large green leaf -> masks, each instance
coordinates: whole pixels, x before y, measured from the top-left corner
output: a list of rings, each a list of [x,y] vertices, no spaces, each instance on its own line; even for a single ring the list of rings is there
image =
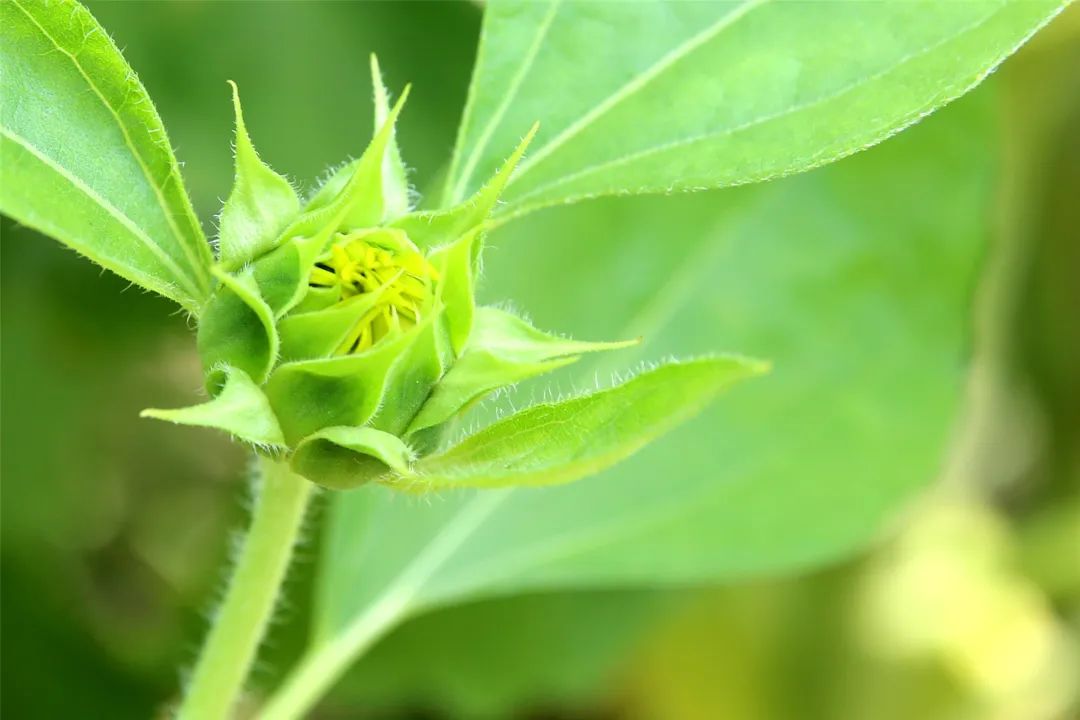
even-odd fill
[[[11,0],[0,5],[0,75],[3,79],[0,117],[0,210],[25,224],[50,235],[130,281],[175,300],[190,311],[197,311],[209,293],[211,253],[187,196],[178,167],[161,122],[143,86],[106,33],[82,6],[70,0],[48,3],[37,0]]]
[[[718,580],[805,568],[852,553],[874,536],[897,506],[933,477],[944,452],[963,377],[968,301],[990,202],[989,95],[979,93],[905,135],[857,158],[783,182],[693,196],[604,201],[543,213],[492,238],[503,250],[488,257],[485,285],[491,297],[513,296],[544,327],[560,327],[579,337],[644,335],[640,353],[649,358],[731,349],[774,360],[771,375],[731,390],[713,409],[609,472],[571,485],[552,488],[449,492],[416,502],[374,486],[335,497],[329,512],[313,651],[285,691],[282,718],[342,668],[387,627],[425,607],[532,589]],[[577,374],[578,385],[632,363],[626,349]]]
[[[496,0],[488,4],[472,87],[447,188],[447,202],[462,199],[492,172],[532,122],[540,120],[541,130],[504,196],[504,219],[540,207],[599,195],[705,189],[758,181],[819,166],[875,144],[973,87],[1064,5],[1058,0],[930,0],[915,2],[786,2],[779,0],[614,3]]]

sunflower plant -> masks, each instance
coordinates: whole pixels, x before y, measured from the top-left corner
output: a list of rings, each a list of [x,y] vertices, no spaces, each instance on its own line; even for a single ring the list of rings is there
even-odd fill
[[[873,144],[967,90],[1061,8],[1056,2],[928,4],[925,19],[886,2],[852,15],[827,4],[812,8],[763,3],[642,3],[635,27],[651,27],[656,45],[641,42],[612,80],[601,67],[579,94],[598,94],[596,104],[550,113],[554,127],[544,136],[545,106],[543,73],[566,74],[568,44],[545,44],[559,32],[570,38],[591,22],[576,4],[493,2],[485,18],[484,39],[519,62],[511,73],[482,50],[443,197],[421,205],[394,130],[411,91],[404,86],[394,100],[372,55],[374,133],[363,150],[304,193],[259,158],[233,83],[235,179],[209,240],[192,207],[164,127],[144,87],[92,15],[74,0],[9,0],[3,4],[0,210],[137,285],[174,301],[192,320],[206,395],[186,408],[144,410],[147,418],[220,430],[249,448],[256,471],[256,505],[227,592],[175,712],[186,720],[229,718],[253,664],[313,493],[389,492],[437,497],[466,490],[498,498],[499,489],[570,483],[607,469],[706,408],[723,389],[768,370],[766,361],[721,353],[651,364],[593,391],[533,405],[473,429],[475,406],[515,385],[574,363],[587,354],[616,351],[639,343],[642,338],[570,339],[554,328],[538,328],[506,306],[477,304],[487,236],[494,229],[539,208],[610,194],[687,191],[760,181],[815,167]],[[371,640],[406,613],[412,587],[408,573],[343,633],[317,646],[259,715],[270,720],[300,717]],[[842,64],[821,37],[858,37],[876,32],[889,41],[861,43]],[[620,28],[628,8],[595,7],[601,21]],[[790,79],[791,67],[803,68],[805,89]],[[767,95],[763,88],[789,87],[790,93]],[[477,517],[498,505],[476,504]],[[445,548],[455,547],[452,522]]]
[[[177,717],[195,719],[225,717],[235,702],[264,631],[314,488],[343,491],[375,482],[408,493],[572,482],[610,466],[706,406],[719,391],[736,381],[763,372],[764,363],[733,355],[664,362],[606,390],[530,407],[465,436],[454,427],[464,413],[493,393],[570,364],[586,353],[616,350],[638,341],[578,341],[537,328],[506,308],[477,305],[474,290],[482,271],[483,247],[492,212],[538,128],[534,123],[499,170],[468,199],[436,210],[417,210],[394,128],[409,95],[407,86],[392,107],[375,56],[371,56],[375,134],[359,157],[336,168],[307,198],[260,159],[249,135],[236,84],[231,83],[235,120],[235,181],[217,219],[218,233],[211,243],[183,242],[180,254],[150,243],[156,264],[123,246],[84,245],[53,231],[77,250],[137,284],[175,300],[193,317],[208,399],[181,409],[147,409],[143,417],[218,429],[250,447],[260,469],[255,513],[219,615],[195,668]],[[41,201],[22,202],[11,175],[29,175],[36,158],[29,142],[13,133],[5,133],[5,210],[48,232],[53,221]],[[82,42],[77,34],[97,25],[78,4],[13,4],[12,21],[56,29],[63,41]],[[115,54],[115,46],[102,34],[97,52]],[[143,90],[131,75],[115,91]],[[186,217],[188,232],[197,233],[198,223]],[[172,173],[173,191],[184,192]]]

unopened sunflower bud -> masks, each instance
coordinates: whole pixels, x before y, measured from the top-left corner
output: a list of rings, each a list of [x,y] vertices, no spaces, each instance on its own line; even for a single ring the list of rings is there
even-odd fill
[[[177,422],[218,427],[287,458],[297,473],[331,488],[346,488],[407,473],[418,452],[435,448],[446,424],[491,391],[572,362],[581,353],[621,346],[616,344],[578,343],[539,332],[506,312],[475,306],[474,287],[487,219],[535,131],[534,127],[501,170],[471,198],[458,206],[435,212],[411,212],[406,199],[412,197],[394,138],[394,125],[407,93],[390,109],[376,72],[376,135],[361,157],[331,176],[305,207],[288,216],[288,184],[259,161],[244,127],[237,95],[237,181],[223,215],[220,264],[214,271],[219,285],[200,318],[199,346],[213,400],[198,407],[150,414]]]

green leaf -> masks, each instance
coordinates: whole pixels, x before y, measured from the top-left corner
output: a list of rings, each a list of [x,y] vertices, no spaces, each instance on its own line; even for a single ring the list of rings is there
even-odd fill
[[[148,409],[141,412],[139,416],[159,419],[179,424],[215,428],[223,430],[243,441],[266,447],[285,447],[284,438],[277,420],[265,395],[247,373],[235,367],[226,367],[221,370],[226,379],[218,395],[206,403],[179,409]]]
[[[387,475],[392,471],[406,472],[414,456],[409,448],[395,435],[368,427],[330,427],[305,438],[297,447],[290,461],[293,470],[311,481],[329,488],[339,490],[350,489]]]
[[[143,86],[106,33],[83,6],[69,0],[52,3],[11,0],[0,5],[0,80],[4,100],[0,105],[0,211],[50,236],[132,282],[172,299],[189,311],[198,312],[209,295],[211,252],[193,211],[162,124]]]
[[[491,425],[441,454],[426,457],[389,484],[415,491],[442,490],[459,487],[496,487],[558,485],[580,479],[612,466],[704,409],[720,391],[740,380],[765,372],[767,364],[734,357],[718,357],[665,364],[612,388],[562,402],[536,405]]]
[[[275,172],[260,159],[248,135],[244,120],[237,85],[231,81],[236,128],[235,143],[235,178],[233,188],[221,211],[219,234],[219,262],[228,269],[234,269],[262,254],[274,245],[280,232],[300,212],[299,200],[293,188],[285,178]]]
[[[602,195],[697,190],[755,182],[816,167],[875,144],[971,89],[1064,6],[1060,0],[994,0],[849,3],[768,1],[679,3],[657,1],[597,4],[553,0],[548,2],[488,2],[478,60],[449,178],[447,204],[458,202],[493,170],[522,130],[538,120],[543,124],[532,155],[519,167],[496,214],[506,219],[540,207]]]
[[[726,346],[774,360],[768,380],[738,385],[711,409],[612,470],[566,486],[436,493],[421,503],[404,503],[394,490],[372,485],[334,498],[329,512],[318,600],[316,642],[304,667],[326,684],[395,622],[433,606],[528,590],[717,581],[806,569],[849,555],[879,535],[882,526],[941,466],[963,386],[970,293],[991,214],[994,98],[981,91],[887,144],[828,168],[775,183],[699,195],[608,200],[549,211],[503,229],[508,252],[493,254],[485,264],[490,297],[513,297],[541,323],[580,336],[643,335],[646,356],[704,353]],[[581,383],[626,364],[622,354],[574,368]],[[304,696],[287,682],[286,697]]]
[[[556,717],[575,717],[576,709],[600,706],[610,693],[613,679],[623,678],[628,660],[657,629],[658,622],[686,606],[682,597],[656,592],[549,593],[517,595],[433,610],[410,620],[378,644],[350,673],[327,704],[339,707],[360,707],[391,716],[395,708],[434,707],[447,717],[492,720],[519,717],[526,708],[542,707]]]
[[[582,342],[543,333],[511,313],[492,307],[477,308],[476,323],[466,351],[454,364],[436,386],[432,394],[410,426],[408,432],[413,433],[441,424],[468,407],[490,392],[557,369],[576,361],[581,354],[629,347],[640,341],[606,342]]]

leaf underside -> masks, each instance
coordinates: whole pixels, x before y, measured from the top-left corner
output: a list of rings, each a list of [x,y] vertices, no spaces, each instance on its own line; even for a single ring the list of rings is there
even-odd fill
[[[211,254],[188,197],[160,118],[145,90],[110,39],[85,8],[71,1],[48,3],[11,0],[0,5],[0,73],[4,102],[0,104],[0,211],[56,239],[134,283],[172,299],[189,311],[196,312],[209,295]]]

